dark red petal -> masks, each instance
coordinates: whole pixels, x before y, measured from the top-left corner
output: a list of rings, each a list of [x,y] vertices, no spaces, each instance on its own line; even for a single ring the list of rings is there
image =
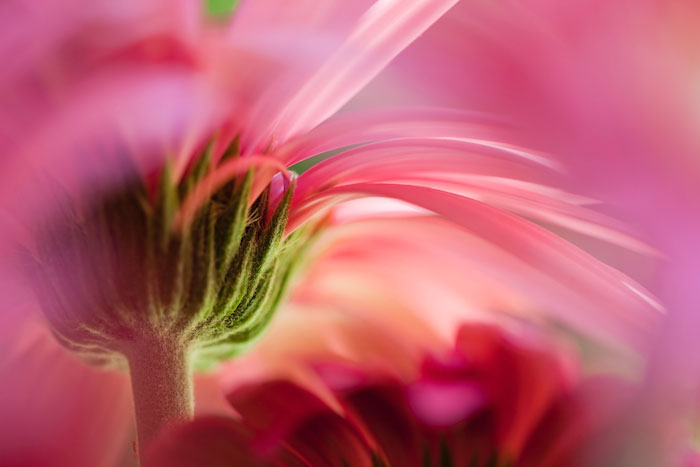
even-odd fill
[[[517,458],[525,442],[550,406],[567,387],[563,366],[553,355],[543,350],[529,347],[513,342],[495,327],[485,326],[464,326],[460,331],[457,343],[457,348],[469,362],[469,366],[474,369],[475,382],[481,385],[493,411],[501,450]]]
[[[302,424],[288,436],[287,441],[290,449],[311,466],[317,467],[326,466],[345,466],[372,467],[374,457],[368,444],[353,424],[346,419],[329,410],[327,413],[319,414],[309,419]]]
[[[252,451],[251,447],[252,433],[240,423],[232,419],[220,417],[208,417],[199,419],[187,424],[174,427],[164,432],[151,446],[145,456],[143,464],[152,467],[189,467],[193,466],[214,467],[228,467],[232,465],[246,465],[265,466],[280,465],[275,462],[264,459]]]
[[[424,446],[422,433],[417,420],[407,402],[404,388],[397,385],[388,384],[381,386],[369,387],[353,391],[343,396],[342,400],[348,411],[348,416],[358,420],[368,432],[391,465],[404,466],[420,465]]]
[[[359,427],[349,420],[337,414],[315,395],[289,381],[278,380],[239,388],[227,396],[231,404],[242,415],[242,423],[251,429],[253,436],[251,441],[257,451],[268,455],[278,451],[281,445],[287,446],[310,465],[319,466],[354,465],[361,466],[372,466],[372,452],[369,443]]]
[[[254,434],[254,442],[259,449],[264,452],[275,449],[293,431],[303,423],[317,415],[331,412],[330,408],[315,395],[291,382],[282,380],[276,380],[237,388],[226,397],[233,407],[242,417],[242,421]]]

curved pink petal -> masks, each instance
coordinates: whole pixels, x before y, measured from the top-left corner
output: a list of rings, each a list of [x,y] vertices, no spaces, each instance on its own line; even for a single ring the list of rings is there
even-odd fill
[[[508,144],[508,124],[502,119],[483,113],[452,109],[430,108],[408,108],[397,109],[376,109],[347,113],[335,116],[305,134],[296,136],[275,151],[276,155],[288,163],[292,164],[321,153],[349,146],[373,142],[406,138],[437,138],[462,139],[494,145],[498,144],[503,149],[508,148],[513,152],[520,152],[553,167],[558,167],[557,163],[547,156]]]
[[[467,138],[459,139],[435,138],[410,138],[372,143],[348,150],[323,161],[308,169],[300,179],[295,195],[300,199],[326,186],[361,181],[380,181],[384,179],[397,179],[424,174],[458,174],[489,175],[500,178],[515,178],[537,182],[553,175],[537,164],[518,154],[514,154],[494,143],[489,143]]]
[[[253,147],[260,147],[273,137],[283,141],[294,135],[313,127],[331,115],[372,78],[394,57],[452,6],[457,0],[378,0],[370,5],[362,14],[337,48],[331,52],[303,82],[283,83],[289,87],[284,94],[274,96],[277,101],[261,105],[264,110],[248,117],[251,125],[262,129],[255,132],[259,140],[248,144]],[[307,7],[295,12],[296,16],[307,11],[312,19],[316,14]],[[312,8],[317,9],[315,2]]]
[[[425,187],[385,184],[357,184],[333,188],[324,192],[324,196],[356,194],[397,198],[430,210],[455,223],[480,238],[496,245],[510,255],[531,266],[559,286],[552,289],[562,294],[558,300],[552,300],[549,294],[537,289],[529,292],[548,299],[549,305],[543,312],[551,313],[596,335],[602,335],[614,340],[621,337],[637,346],[641,345],[649,328],[658,317],[655,302],[640,286],[627,277],[602,263],[556,235],[526,220],[476,201],[453,194]]]
[[[464,195],[513,212],[556,225],[648,254],[655,251],[628,233],[622,225],[584,206],[589,201],[557,189],[550,184],[556,179],[547,166],[547,161],[525,151],[514,151],[497,143],[462,137],[458,138],[408,138],[367,144],[331,157],[309,169],[300,176],[295,193],[295,203],[329,187],[368,182],[391,182],[431,187]]]

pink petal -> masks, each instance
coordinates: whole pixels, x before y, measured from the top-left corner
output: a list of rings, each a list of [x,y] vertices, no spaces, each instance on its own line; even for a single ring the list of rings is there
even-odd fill
[[[333,188],[325,192],[324,196],[342,195],[355,193],[396,198],[430,210],[454,222],[473,234],[496,245],[519,260],[531,265],[541,274],[545,275],[559,287],[560,298],[552,300],[550,295],[542,290],[533,290],[529,293],[548,299],[549,306],[543,310],[597,335],[603,335],[614,340],[621,337],[626,341],[638,346],[642,344],[651,324],[657,319],[657,310],[653,299],[629,278],[607,266],[547,230],[516,216],[464,197],[424,187],[383,184],[358,184]]]
[[[421,381],[409,388],[409,398],[413,409],[418,417],[431,426],[444,427],[454,425],[466,419],[475,412],[484,406],[484,397],[481,391],[473,382],[449,382]]]
[[[373,3],[358,17],[353,17],[352,29],[346,33],[341,24],[340,32],[330,29],[325,31],[333,42],[338,35],[343,40],[321,61],[312,61],[311,74],[293,81],[283,79],[275,88],[288,87],[272,94],[276,101],[269,99],[258,104],[259,109],[248,118],[259,140],[245,145],[258,148],[273,137],[283,141],[318,124],[337,110],[388,63],[396,55],[452,6],[457,0],[381,0]],[[303,22],[318,17],[317,2],[297,10],[294,17]],[[289,48],[277,43],[278,52],[288,53]],[[330,27],[338,26],[332,21],[328,21]],[[242,10],[240,22],[244,21],[245,15]],[[304,19],[304,13],[310,15]]]
[[[408,138],[364,145],[344,152],[319,163],[301,175],[295,193],[295,202],[308,198],[314,193],[333,186],[365,182],[393,182],[427,186],[462,194],[510,211],[566,228],[648,254],[655,252],[649,246],[625,232],[623,225],[581,205],[588,201],[554,188],[547,182],[555,180],[547,165],[547,160],[523,151],[515,151],[498,143],[463,137],[453,139],[441,138]]]
[[[508,147],[508,133],[504,131],[508,127],[504,121],[487,114],[450,109],[424,108],[403,108],[399,109],[374,109],[366,111],[343,114],[332,118],[306,133],[295,137],[275,152],[279,157],[291,164],[323,152],[358,144],[406,138],[432,138],[465,139],[487,143],[499,144],[503,147]],[[529,151],[531,157],[553,166],[555,162],[549,158]],[[511,145],[513,151],[526,151]]]

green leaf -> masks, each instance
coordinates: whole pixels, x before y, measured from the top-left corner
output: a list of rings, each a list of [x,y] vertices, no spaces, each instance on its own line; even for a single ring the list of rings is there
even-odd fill
[[[236,7],[240,0],[206,0],[206,10],[208,13],[210,15],[217,18],[226,18],[230,16]]]

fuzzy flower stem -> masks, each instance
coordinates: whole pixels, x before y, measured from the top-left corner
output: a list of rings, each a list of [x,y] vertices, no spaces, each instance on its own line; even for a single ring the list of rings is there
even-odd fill
[[[139,456],[141,457],[149,445],[164,427],[173,422],[191,419],[193,415],[192,371],[189,360],[189,347],[171,340],[153,337],[139,340],[132,345],[127,353],[132,386],[138,436]]]

